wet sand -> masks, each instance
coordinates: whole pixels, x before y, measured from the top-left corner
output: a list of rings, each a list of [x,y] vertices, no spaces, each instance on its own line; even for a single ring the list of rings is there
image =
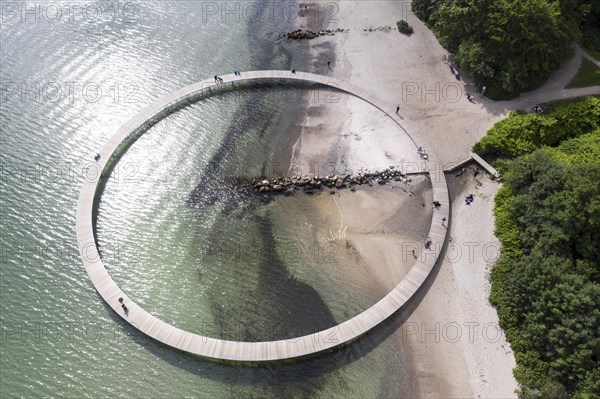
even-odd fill
[[[306,230],[313,233],[311,237],[294,237],[296,242],[304,242],[306,246],[321,248],[318,261],[312,258],[306,262],[290,266],[294,275],[301,280],[311,284],[324,299],[331,304],[340,302],[338,296],[341,291],[362,292],[351,311],[341,310],[336,313],[338,323],[365,310],[386,295],[404,276],[411,268],[420,252],[427,233],[432,214],[429,178],[419,177],[407,183],[399,182],[390,183],[384,186],[357,186],[355,193],[348,189],[336,190],[332,196],[327,189],[311,196],[299,192],[293,197],[276,197],[273,207],[293,220],[300,219]],[[289,237],[289,233],[281,231],[279,235]]]

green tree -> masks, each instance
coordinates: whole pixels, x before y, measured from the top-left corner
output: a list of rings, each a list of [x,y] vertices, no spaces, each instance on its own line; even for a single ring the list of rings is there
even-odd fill
[[[479,142],[472,149],[481,155],[495,154],[513,157],[529,153],[542,146],[554,146],[566,139],[582,135],[600,128],[600,98],[592,96],[578,101],[561,105],[554,110],[540,115],[532,113],[528,114],[523,112],[512,112],[509,117],[497,122]],[[586,153],[592,153],[595,147],[581,148]]]
[[[596,130],[559,143],[558,147],[543,147],[503,163],[504,182],[495,199],[496,234],[502,243],[502,256],[492,270],[491,303],[496,306],[500,322],[515,353],[517,364],[514,374],[521,385],[519,397],[525,399],[551,398],[600,399],[600,230],[600,157],[576,156],[582,148],[591,147],[590,154],[600,153],[600,129]],[[568,115],[583,102],[564,105],[557,115]],[[568,133],[556,135],[549,133],[541,140],[556,141],[560,137],[569,137]],[[556,117],[548,129],[555,129],[557,125],[572,126]],[[504,132],[513,137],[516,133],[507,128]],[[577,114],[590,115],[580,109]],[[574,125],[577,131],[583,125]]]
[[[439,6],[443,0],[413,0],[411,5],[412,9],[416,16],[422,20],[427,24],[431,15]]]
[[[571,37],[577,37],[578,27],[594,13],[585,10],[594,8],[583,0],[565,0],[561,2],[544,0],[414,0],[413,9],[418,16],[431,26],[443,46],[457,55],[458,65],[473,76],[478,81],[488,87],[488,95],[493,98],[508,98],[516,95],[521,91],[533,88],[544,82],[559,63],[569,57],[571,51],[568,44]]]
[[[517,95],[521,91],[535,87],[544,82],[555,67],[570,54],[568,43],[568,36],[564,29],[564,23],[557,3],[544,0],[498,0],[491,4],[487,17],[482,44],[494,60],[497,74],[492,80],[483,80],[491,87],[511,96]]]

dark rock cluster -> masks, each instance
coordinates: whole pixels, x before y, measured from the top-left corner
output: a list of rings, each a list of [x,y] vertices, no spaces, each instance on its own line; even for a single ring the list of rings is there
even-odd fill
[[[334,30],[329,29],[317,31],[317,32],[309,30],[304,30],[300,29],[293,31],[281,34],[280,36],[286,37],[288,39],[296,40],[313,39],[322,36],[332,36],[336,33],[347,32],[350,30],[339,28]]]
[[[409,182],[412,180],[398,170],[392,166],[380,172],[361,172],[356,175],[348,174],[342,176],[332,174],[324,177],[314,176],[316,177],[302,176],[281,177],[269,179],[254,179],[245,186],[252,187],[260,193],[281,193],[292,192],[296,190],[302,190],[308,194],[328,188],[333,193],[335,189],[351,188],[349,190],[356,191],[354,186],[367,184],[371,186],[374,184],[384,185],[389,182],[393,181],[400,182]]]
[[[363,29],[364,32],[368,32],[379,31],[388,32],[392,30],[392,27],[388,26],[379,26],[381,27]]]

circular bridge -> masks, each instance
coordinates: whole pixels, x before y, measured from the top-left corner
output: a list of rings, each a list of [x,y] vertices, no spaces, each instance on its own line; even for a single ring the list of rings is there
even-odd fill
[[[449,197],[445,176],[432,153],[426,162],[426,171],[430,176],[434,201],[439,201],[442,205],[434,214],[428,235],[432,238],[434,250],[418,259],[404,278],[385,296],[375,304],[356,316],[334,327],[307,335],[274,341],[252,342],[231,341],[203,336],[183,330],[164,322],[147,312],[127,296],[113,280],[104,266],[98,250],[94,230],[94,203],[99,200],[102,193],[101,179],[86,180],[80,192],[76,216],[76,232],[78,244],[85,268],[95,288],[109,306],[135,328],[165,345],[206,358],[243,362],[261,362],[297,358],[328,350],[357,338],[376,326],[404,306],[424,282],[435,265],[446,240],[447,228],[440,222],[444,216],[449,223]],[[346,82],[329,77],[310,73],[274,70],[244,72],[240,75],[225,75],[221,84],[216,84],[212,78],[190,85],[160,99],[140,112],[117,131],[100,152],[98,164],[99,171],[107,173],[131,140],[144,132],[150,125],[163,117],[165,113],[203,94],[210,94],[215,87],[242,81],[302,82],[315,83],[356,96],[378,108],[408,134],[400,124],[400,118],[395,112],[396,106],[380,99],[360,88]],[[429,148],[427,141],[416,132],[409,136],[416,145]],[[123,310],[118,298],[123,298],[128,310],[127,314]],[[436,165],[431,171],[427,165]]]

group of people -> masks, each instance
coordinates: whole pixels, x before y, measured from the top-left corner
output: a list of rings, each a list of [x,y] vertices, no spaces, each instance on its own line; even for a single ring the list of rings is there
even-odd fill
[[[215,83],[220,84],[218,83],[223,83],[223,79],[217,75],[214,76]]]
[[[541,114],[543,111],[542,107],[540,105],[536,104],[537,105],[533,105],[532,108],[533,112],[538,113],[536,114]]]
[[[421,159],[427,160],[428,158],[428,156],[426,152],[421,148],[423,147],[419,147],[418,150],[419,156],[420,154]]]
[[[240,70],[236,70],[235,72],[234,70],[234,74],[237,76],[241,76],[241,72]]]
[[[470,205],[474,200],[474,195],[472,194],[470,194],[466,196],[465,201],[466,205]]]

